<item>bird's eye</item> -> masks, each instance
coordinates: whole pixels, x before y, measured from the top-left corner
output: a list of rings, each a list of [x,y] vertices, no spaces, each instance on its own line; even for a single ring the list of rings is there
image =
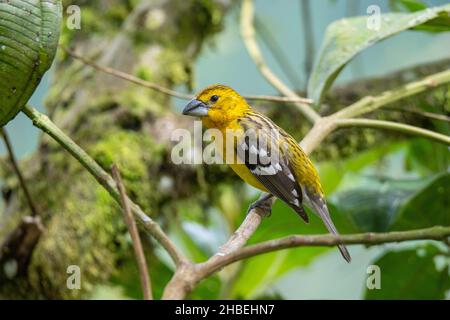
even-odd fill
[[[210,100],[211,102],[215,102],[218,101],[219,97],[216,95],[212,95],[214,96],[211,96]]]

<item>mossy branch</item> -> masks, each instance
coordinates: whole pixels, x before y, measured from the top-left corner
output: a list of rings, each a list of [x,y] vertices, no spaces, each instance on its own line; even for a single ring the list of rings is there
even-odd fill
[[[63,132],[45,115],[28,105],[21,110],[33,121],[34,126],[42,130],[54,139],[86,168],[97,181],[103,186],[120,206],[121,200],[120,193],[114,180],[103,168],[69,137]],[[126,197],[126,201],[129,202],[131,209],[136,218],[144,227],[167,251],[177,266],[181,264],[186,259],[156,222],[143,212],[139,206]]]

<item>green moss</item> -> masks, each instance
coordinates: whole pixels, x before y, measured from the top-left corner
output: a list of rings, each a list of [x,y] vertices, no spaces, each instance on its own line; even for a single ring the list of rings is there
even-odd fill
[[[137,67],[136,76],[142,79],[147,81],[151,80],[152,76],[152,70],[148,66],[142,65]]]
[[[190,64],[185,58],[182,53],[175,49],[167,48],[159,54],[156,62],[160,70],[165,70],[165,77],[171,80],[172,84],[181,84],[186,83],[190,80],[190,75],[188,72],[189,68],[185,67]]]
[[[108,171],[113,163],[118,165],[122,175],[129,195],[146,210],[153,211],[157,205],[160,195],[157,193],[153,192],[157,187],[158,181],[149,169],[149,164],[153,167],[158,167],[161,163],[164,152],[164,148],[153,141],[150,136],[134,132],[122,131],[110,131],[107,138],[98,143],[90,149],[90,153],[99,164]]]
[[[120,253],[122,249],[120,243],[125,229],[121,219],[121,214],[117,206],[113,204],[111,199],[102,194],[103,190],[83,171],[77,179],[69,183],[62,183],[56,191],[57,195],[66,190],[66,197],[59,197],[59,202],[54,204],[52,219],[45,221],[46,230],[36,247],[32,262],[29,268],[29,274],[30,282],[35,289],[50,295],[65,298],[75,298],[83,296],[92,290],[94,281],[101,281],[106,280],[115,268],[116,255]],[[80,267],[81,273],[81,290],[69,290],[65,285],[68,277],[67,268],[71,265],[76,265]],[[80,197],[85,200],[79,202]]]
[[[97,72],[60,53],[57,58],[55,81],[50,91],[49,110],[58,125],[63,118],[71,117],[63,129],[108,171],[112,163],[117,163],[121,169],[128,195],[150,215],[163,212],[165,207],[172,214],[179,211],[189,219],[199,219],[204,213],[202,206],[208,203],[206,194],[192,196],[188,194],[198,190],[198,186],[190,181],[195,179],[195,173],[186,168],[180,169],[182,175],[175,177],[174,170],[164,159],[167,155],[167,144],[163,146],[152,139],[146,129],[154,123],[154,119],[170,108],[170,98],[161,94],[126,82],[111,89],[102,81],[98,81]],[[35,248],[27,277],[17,280],[8,287],[1,285],[0,291],[5,297],[46,298],[75,298],[86,297],[99,284],[107,282],[113,274],[120,274],[120,263],[133,259],[119,207],[82,166],[49,138],[45,138],[34,160],[37,170],[25,169],[24,174],[33,181],[31,192],[38,201],[46,230]],[[116,51],[119,59],[126,53],[126,60],[144,62],[130,66],[120,61],[112,66],[127,72],[134,72],[141,78],[168,86],[188,84],[192,81],[191,65],[202,47],[205,38],[220,30],[220,24],[224,13],[215,2],[203,0],[169,1],[162,9],[170,14],[170,22],[163,25],[164,30],[154,30],[150,32],[144,21],[134,29],[127,30],[126,36],[132,43],[133,49],[127,52]],[[67,45],[85,49],[87,58],[95,59],[102,48],[107,53],[107,46],[122,29],[125,18],[142,1],[136,0],[110,0],[105,8],[104,2],[96,1],[86,2],[82,7],[82,30],[71,30],[62,26],[61,42]],[[81,290],[68,290],[66,286],[68,265],[78,265],[81,269]],[[158,190],[160,174],[166,174],[174,178],[180,197],[172,192],[162,195]],[[19,192],[14,191],[13,198],[17,205],[17,218],[27,213],[26,203]],[[144,53],[154,47],[161,48],[154,61],[147,62]],[[212,172],[224,177],[229,177],[216,167]],[[189,195],[189,201],[175,202],[174,198],[185,198]],[[17,189],[15,181],[7,180],[7,184]],[[65,8],[77,1],[64,1]],[[207,179],[218,177],[214,174],[204,174]],[[166,282],[169,272],[167,276],[157,290]],[[189,53],[185,48],[194,48]],[[167,223],[161,216],[162,224]]]

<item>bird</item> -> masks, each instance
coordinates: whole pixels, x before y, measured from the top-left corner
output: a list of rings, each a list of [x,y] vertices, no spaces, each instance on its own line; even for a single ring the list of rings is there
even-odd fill
[[[320,217],[329,232],[334,235],[340,236],[330,216],[318,173],[312,162],[293,137],[278,126],[269,118],[252,108],[244,97],[228,86],[220,84],[216,84],[207,87],[200,91],[183,109],[183,115],[199,117],[203,126],[209,129],[218,129],[224,138],[231,132],[234,140],[230,143],[222,142],[222,157],[227,157],[231,154],[231,161],[226,161],[235,173],[244,181],[267,194],[250,206],[249,210],[259,206],[267,205],[267,200],[274,196],[286,203],[308,224],[309,218],[302,204],[305,204]],[[351,262],[351,257],[347,249],[342,243],[337,246],[346,262]]]

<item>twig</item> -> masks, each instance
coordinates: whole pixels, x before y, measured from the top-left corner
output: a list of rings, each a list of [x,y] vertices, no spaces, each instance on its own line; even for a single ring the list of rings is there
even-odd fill
[[[446,70],[426,77],[420,80],[413,82],[407,84],[395,89],[386,91],[376,97],[368,96],[365,97],[351,105],[334,114],[338,118],[352,118],[367,113],[369,113],[375,110],[398,100],[421,93],[427,90],[432,89],[447,83],[450,82],[450,70]]]
[[[33,108],[27,105],[21,110],[33,121],[33,125],[40,129],[49,135],[65,149],[85,167],[91,174],[109,193],[120,205],[120,194],[112,177],[94,160],[70,138],[66,135],[45,115]],[[127,201],[130,203],[132,212],[139,221],[143,224],[144,228],[162,245],[171,257],[177,266],[187,260],[157,223],[143,212],[141,208],[135,204],[127,197]]]
[[[249,213],[239,227],[223,246],[222,244],[216,255],[209,259],[213,260],[217,258],[228,254],[244,246],[253,233],[254,233],[264,217],[269,213],[258,207]],[[267,200],[269,204],[273,204],[275,198],[270,198],[272,199]],[[268,194],[262,193],[260,197],[261,198],[265,197]]]
[[[139,78],[130,74],[106,66],[102,66],[64,47],[60,45],[59,47],[66,53],[70,56],[97,70],[114,76],[136,84],[150,89],[158,91],[167,95],[181,99],[189,100],[192,99],[192,95],[181,93],[167,88],[158,84],[146,81]]]
[[[397,107],[383,107],[384,110],[389,110],[414,114],[417,115],[434,120],[450,122],[450,117],[446,116],[446,115],[430,112],[423,111],[416,109],[409,109]]]
[[[287,86],[273,73],[265,62],[255,38],[255,31],[253,23],[254,13],[253,3],[252,0],[245,0],[242,2],[241,15],[241,19],[240,23],[241,27],[241,34],[250,56],[258,69],[268,82],[276,88],[280,93],[289,98],[299,98],[298,95]],[[301,103],[294,103],[307,119],[313,123],[320,119],[320,115],[308,105]]]
[[[1,134],[8,152],[8,155],[14,171],[18,178],[21,187],[23,191],[32,215],[34,217],[38,216],[39,212],[32,198],[27,185],[19,167],[9,137],[5,128],[1,128]]]
[[[296,247],[315,246],[335,246],[339,244],[354,245],[360,244],[369,245],[373,245],[396,242],[401,242],[415,240],[429,240],[444,241],[450,234],[450,227],[435,226],[431,228],[398,232],[376,233],[368,233],[345,235],[338,237],[330,234],[326,235],[298,236],[292,236],[263,242],[240,249],[220,258],[200,269],[199,278],[205,278],[213,273],[234,262],[249,258],[258,255],[288,248]]]
[[[111,75],[136,84],[162,93],[173,97],[185,100],[190,100],[195,96],[183,93],[173,90],[167,88],[158,84],[147,81],[140,78],[116,69],[100,65],[60,45],[58,46],[70,56],[97,70]],[[300,103],[309,104],[313,103],[313,100],[297,96],[295,97],[284,97],[265,95],[243,95],[248,100],[255,100],[285,103]]]
[[[336,119],[336,124],[340,127],[358,127],[373,128],[391,130],[397,131],[408,134],[420,136],[448,145],[450,145],[450,137],[445,135],[421,128],[410,125],[388,121],[381,120],[367,119]]]
[[[145,300],[153,300],[152,292],[151,287],[151,282],[145,257],[143,250],[141,241],[137,227],[134,219],[131,212],[129,201],[127,201],[127,197],[120,173],[118,167],[114,164],[112,167],[112,171],[113,177],[117,185],[120,195],[121,204],[123,211],[124,219],[131,237],[136,259],[138,266],[143,294]]]

